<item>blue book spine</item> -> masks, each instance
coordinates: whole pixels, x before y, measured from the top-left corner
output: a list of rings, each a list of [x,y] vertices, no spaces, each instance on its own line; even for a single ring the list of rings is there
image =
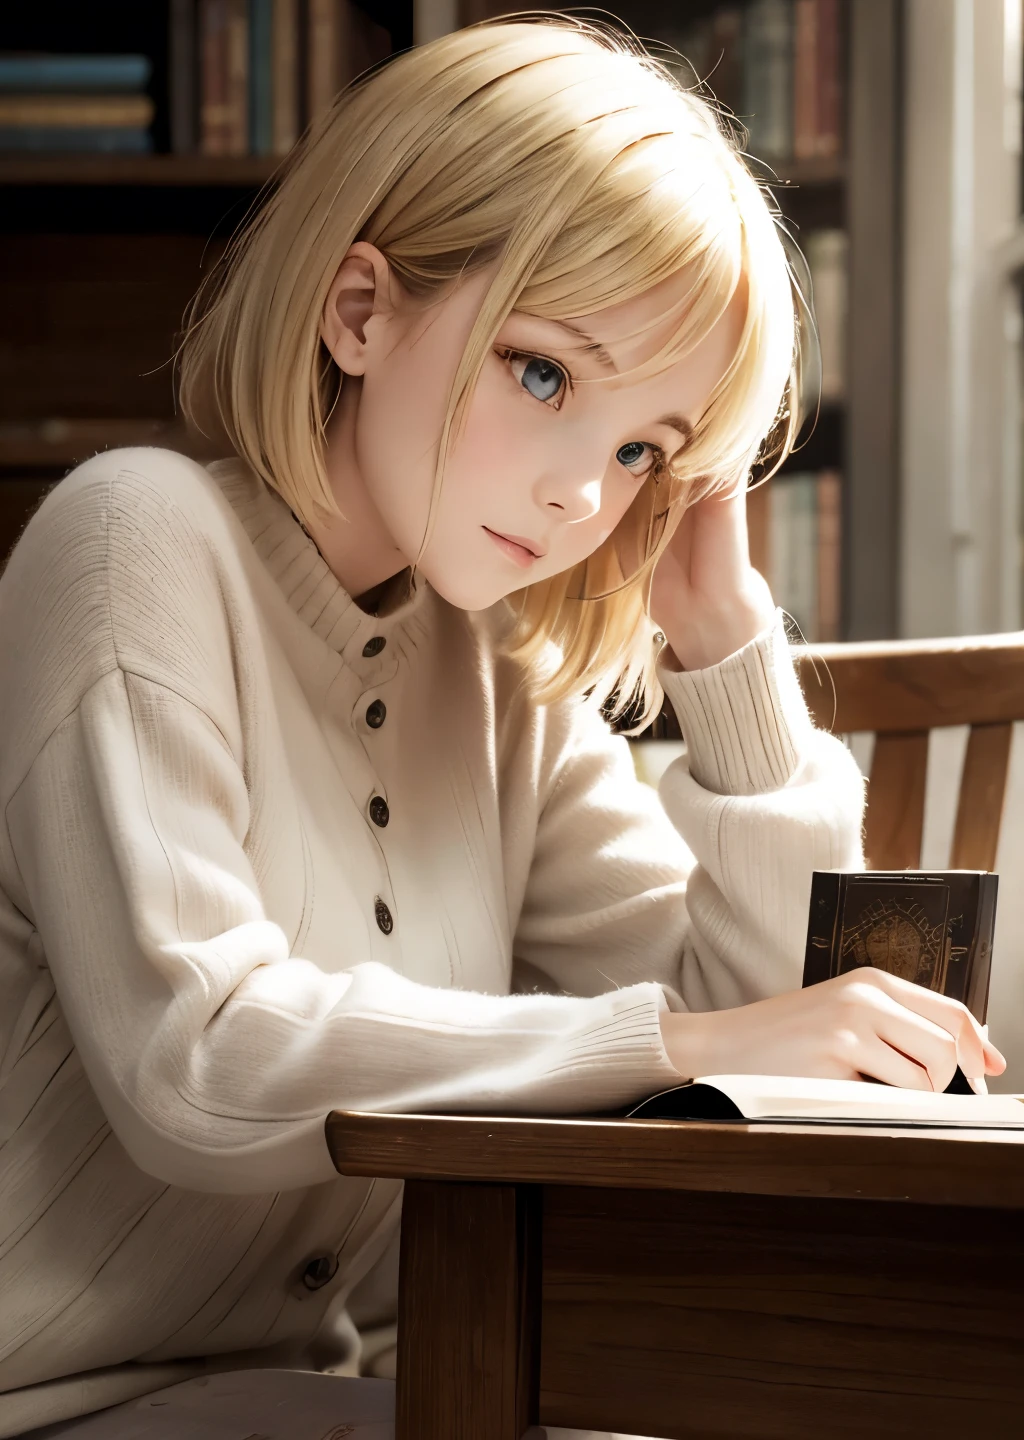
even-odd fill
[[[149,130],[130,127],[59,127],[37,126],[0,126],[0,151],[63,153],[119,153],[138,154],[150,152],[154,147]]]
[[[152,72],[151,62],[145,55],[0,55],[0,91],[83,91],[130,92],[145,89]]]
[[[272,42],[273,0],[250,0],[250,86],[249,90],[250,110],[250,150],[256,155],[270,155],[273,149],[272,82]]]

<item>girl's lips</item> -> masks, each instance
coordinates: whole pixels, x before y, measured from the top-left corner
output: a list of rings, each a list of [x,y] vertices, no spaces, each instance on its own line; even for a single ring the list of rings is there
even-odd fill
[[[500,549],[521,568],[526,568],[539,558],[535,552],[527,546],[491,530],[484,526],[486,532]]]

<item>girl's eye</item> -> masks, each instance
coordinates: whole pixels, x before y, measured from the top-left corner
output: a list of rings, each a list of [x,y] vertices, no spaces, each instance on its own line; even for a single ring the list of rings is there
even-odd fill
[[[659,449],[644,442],[629,442],[621,447],[616,453],[616,460],[637,477],[645,477],[659,461],[661,453]]]
[[[512,373],[520,385],[533,397],[546,404],[561,397],[565,389],[567,378],[565,372],[554,363],[541,357],[524,355],[509,351],[506,355]]]

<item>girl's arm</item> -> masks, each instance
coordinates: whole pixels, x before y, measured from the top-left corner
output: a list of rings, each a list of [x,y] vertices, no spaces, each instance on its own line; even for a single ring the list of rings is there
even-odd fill
[[[290,951],[288,936],[265,915],[258,882],[243,844],[251,817],[245,778],[221,727],[195,703],[147,677],[115,668],[90,687],[75,710],[51,734],[6,808],[13,901],[34,924],[82,1065],[119,1140],[139,1167],[168,1183],[204,1191],[264,1193],[334,1178],[323,1134],[324,1117],[333,1108],[499,1110],[557,1113],[618,1107],[671,1083],[676,1075],[662,1044],[659,1021],[665,998],[651,982],[591,998],[491,995],[425,987],[365,958],[368,943],[362,934],[338,934],[335,968],[329,972]]]
[[[659,797],[636,779],[627,741],[611,736],[599,715],[580,716],[564,742],[558,773],[539,823],[535,858],[517,932],[516,954],[560,987],[577,994],[653,978],[665,986],[673,1004],[696,1012],[735,1006],[800,987],[812,870],[861,867],[862,778],[843,744],[812,726],[795,677],[780,616],[764,633],[716,667],[692,672],[660,672],[689,744],[687,753],[664,772]]]

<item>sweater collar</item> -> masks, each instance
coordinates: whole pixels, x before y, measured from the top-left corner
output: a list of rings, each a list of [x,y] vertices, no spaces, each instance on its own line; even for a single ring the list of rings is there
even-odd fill
[[[386,636],[421,612],[428,588],[424,580],[414,578],[409,568],[389,580],[379,599],[375,616],[362,611],[331,571],[313,541],[283,499],[238,459],[214,462],[207,468],[245,529],[254,549],[294,611],[322,641],[340,654],[360,646],[375,636]]]

